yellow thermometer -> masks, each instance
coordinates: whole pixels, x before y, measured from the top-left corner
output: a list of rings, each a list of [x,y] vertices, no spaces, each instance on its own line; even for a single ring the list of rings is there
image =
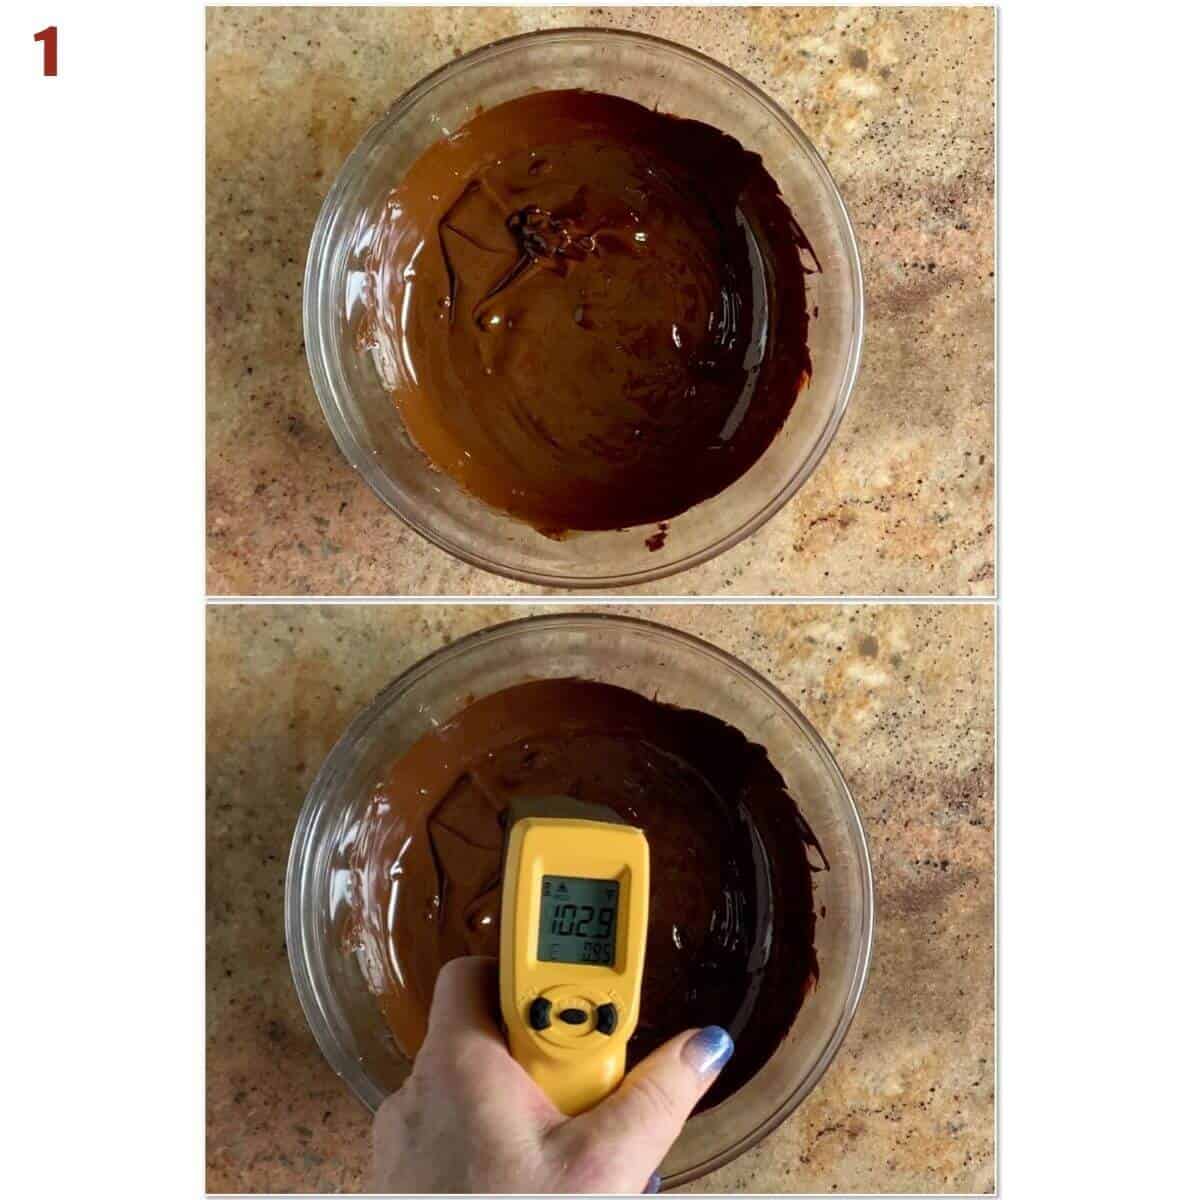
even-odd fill
[[[645,834],[599,808],[563,798],[523,802],[510,813],[502,890],[500,966],[501,1007],[511,1053],[563,1113],[572,1116],[591,1108],[616,1088],[625,1074],[626,1046],[637,1024],[648,924],[649,852]]]

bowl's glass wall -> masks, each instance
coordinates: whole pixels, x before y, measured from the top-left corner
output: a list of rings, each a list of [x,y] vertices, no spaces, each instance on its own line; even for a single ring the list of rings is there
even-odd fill
[[[773,102],[732,72],[709,59],[671,43],[616,31],[570,30],[527,35],[485,48],[437,72],[400,99],[366,135],[335,181],[314,231],[305,288],[305,336],[318,397],[343,452],[390,507],[436,544],[478,566],[532,582],[599,588],[656,578],[695,565],[744,537],[777,510],[814,469],[837,428],[856,374],[862,329],[862,288],[855,240],[837,189],[811,144]],[[363,263],[388,193],[430,143],[453,132],[475,112],[538,89],[579,88],[608,92],[721,128],[762,158],[814,248],[823,270],[812,277],[810,340],[814,374],[781,433],[760,460],[726,491],[673,519],[665,547],[651,553],[644,543],[652,527],[579,535],[556,542],[480,503],[428,466],[424,456],[412,445],[380,376],[380,364],[360,336],[371,281]]]
[[[448,647],[399,678],[356,720],[322,766],[298,823],[288,878],[288,941],[297,987],[313,1030],[328,1060],[366,1104],[374,1108],[407,1077],[408,1064],[391,1039],[358,961],[344,946],[345,915],[354,879],[344,857],[375,783],[414,740],[457,713],[470,700],[532,678],[583,676],[622,686],[721,717],[767,748],[828,856],[832,870],[815,874],[816,903],[826,911],[816,925],[820,978],[783,1045],[759,1074],[725,1103],[690,1120],[662,1169],[667,1183],[679,1183],[710,1170],[764,1136],[816,1084],[845,1033],[865,980],[872,920],[870,872],[862,831],[851,797],[823,742],[784,697],[750,670],[709,645],[649,623],[624,618],[576,615],[533,618],[488,630]]]

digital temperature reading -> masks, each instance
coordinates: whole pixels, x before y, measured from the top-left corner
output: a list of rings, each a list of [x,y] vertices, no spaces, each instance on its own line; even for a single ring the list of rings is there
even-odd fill
[[[537,957],[539,961],[613,966],[614,961],[620,884],[616,880],[546,875],[542,879]]]

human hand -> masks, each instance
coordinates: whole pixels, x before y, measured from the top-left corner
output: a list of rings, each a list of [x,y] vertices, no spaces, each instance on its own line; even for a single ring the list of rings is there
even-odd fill
[[[617,1090],[589,1112],[566,1118],[511,1057],[496,1018],[498,983],[495,959],[472,957],[446,963],[438,976],[426,1036],[408,1081],[377,1110],[373,1126],[374,1191],[417,1193],[636,1193],[659,1190],[658,1168],[692,1110],[733,1053],[733,1042],[718,1026],[684,1032],[663,1045],[631,1071]]]

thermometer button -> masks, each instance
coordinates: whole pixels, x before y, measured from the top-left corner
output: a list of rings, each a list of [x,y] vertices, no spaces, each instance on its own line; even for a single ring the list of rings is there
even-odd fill
[[[561,1010],[558,1014],[559,1019],[564,1022],[571,1025],[579,1025],[584,1024],[587,1020],[587,1013],[581,1009],[572,1007]]]
[[[611,1035],[615,1030],[617,1023],[617,1009],[612,1003],[603,1003],[596,1008],[596,1031],[606,1035]]]
[[[540,1031],[549,1028],[550,1024],[551,1002],[544,997],[538,997],[531,1002],[529,1008],[529,1022],[532,1029]]]

